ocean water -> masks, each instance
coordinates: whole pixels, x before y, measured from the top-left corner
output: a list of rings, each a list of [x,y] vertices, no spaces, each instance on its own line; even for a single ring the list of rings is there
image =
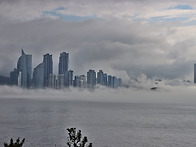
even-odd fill
[[[27,147],[56,147],[66,147],[67,133],[66,129],[70,127],[75,127],[82,130],[82,133],[88,137],[89,142],[92,142],[94,147],[196,147],[196,106],[194,105],[149,103],[117,103],[107,102],[67,101],[59,100],[55,101],[47,100],[21,99],[0,99],[0,146],[3,146],[3,142],[8,142],[11,137],[16,139],[18,137],[25,138],[26,140],[24,146]]]

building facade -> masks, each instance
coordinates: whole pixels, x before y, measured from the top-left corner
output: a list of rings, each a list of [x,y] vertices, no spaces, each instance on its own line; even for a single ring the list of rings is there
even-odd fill
[[[73,82],[74,87],[80,87],[80,76],[76,75],[74,78],[74,84]]]
[[[49,83],[49,78],[50,74],[53,74],[53,64],[52,55],[48,54],[45,54],[43,58],[44,70],[44,87],[48,87]]]
[[[10,85],[13,85],[18,86],[18,76],[19,74],[17,69],[14,69],[14,71],[10,72]]]
[[[61,89],[64,88],[64,74],[59,74],[57,80],[57,89]]]
[[[48,87],[54,89],[58,88],[57,87],[57,82],[56,75],[52,74],[49,75],[48,83]]]
[[[44,86],[44,63],[43,62],[41,63],[36,67],[34,68],[33,75],[33,87],[36,88],[43,88]]]
[[[81,75],[79,76],[75,76],[74,79],[74,87],[85,88],[86,86],[86,76],[85,75]]]
[[[110,75],[108,75],[108,87],[112,88],[113,86],[113,77]]]
[[[116,88],[114,89],[118,88],[118,80],[115,76],[111,77],[113,78],[113,83],[112,88]]]
[[[96,72],[95,71],[90,69],[87,73],[87,86],[91,88],[93,88],[96,84]]]
[[[97,84],[104,85],[104,74],[102,70],[99,70],[98,74],[97,72]]]
[[[84,75],[80,75],[80,81],[79,82],[80,88],[86,88],[86,76]]]
[[[18,80],[18,86],[20,86],[24,88],[30,88],[31,84],[31,80],[32,68],[32,55],[25,54],[23,50],[22,49],[21,54],[22,54],[18,60],[17,66],[18,74],[20,71],[21,75],[20,80]]]
[[[64,73],[68,71],[69,59],[69,53],[63,52],[64,53],[60,53],[59,62],[59,69],[58,73],[61,74],[66,74]]]
[[[65,76],[64,80],[65,84],[64,84],[66,87],[73,86],[73,72],[74,71],[70,70],[66,72],[65,73],[64,78]]]
[[[107,74],[105,72],[103,75],[103,85],[106,86],[108,85],[108,81]]]

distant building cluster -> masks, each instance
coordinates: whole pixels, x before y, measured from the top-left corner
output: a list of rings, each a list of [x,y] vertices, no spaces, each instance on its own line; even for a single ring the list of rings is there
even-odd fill
[[[58,75],[53,74],[53,64],[52,55],[46,53],[43,57],[43,62],[36,66],[33,71],[33,76],[32,73],[32,55],[25,54],[23,50],[22,49],[22,54],[18,60],[17,67],[11,72],[10,73],[10,85],[15,85],[24,88],[46,88],[61,89],[67,87],[93,88],[95,88],[97,84],[112,88],[117,88],[122,86],[122,79],[116,77],[111,75],[108,75],[101,70],[100,70],[96,74],[95,70],[90,69],[87,73],[87,75],[78,75],[74,76],[73,71],[69,69],[69,53],[64,52],[60,54],[58,66]]]

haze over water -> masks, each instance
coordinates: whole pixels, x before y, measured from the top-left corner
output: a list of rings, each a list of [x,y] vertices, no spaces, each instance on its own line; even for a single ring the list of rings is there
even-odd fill
[[[128,147],[132,146],[137,147],[151,147],[155,146],[162,147],[175,146],[173,147],[185,146],[190,147],[196,145],[195,137],[196,135],[196,105],[193,93],[194,87],[184,90],[181,90],[185,88],[178,88],[172,92],[167,90],[151,91],[140,90],[138,91],[129,89],[125,90],[106,90],[84,91],[71,90],[69,91],[56,91],[45,90],[45,95],[42,91],[20,90],[24,93],[19,93],[18,90],[9,91],[12,96],[4,98],[1,95],[0,102],[0,144],[8,142],[11,137],[15,138],[20,137],[26,139],[25,146],[36,146],[34,147],[48,146],[66,147],[67,134],[66,129],[70,127],[75,127],[82,130],[83,134],[88,137],[89,142],[92,142],[94,147]],[[191,93],[186,98],[187,93]],[[176,94],[178,90],[180,94]]]

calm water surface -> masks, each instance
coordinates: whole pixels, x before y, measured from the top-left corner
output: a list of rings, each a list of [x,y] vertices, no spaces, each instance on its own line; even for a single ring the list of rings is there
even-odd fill
[[[76,127],[82,131],[88,138],[90,142],[92,142],[94,147],[187,147],[196,146],[196,106],[192,105],[163,104],[143,103],[106,103],[100,102],[58,101],[43,100],[23,99],[0,99],[0,146],[2,146],[4,142],[8,142],[11,137],[15,138],[19,137],[26,138],[25,147],[54,147],[55,145],[58,147],[66,147],[67,134],[66,129],[69,127]]]

